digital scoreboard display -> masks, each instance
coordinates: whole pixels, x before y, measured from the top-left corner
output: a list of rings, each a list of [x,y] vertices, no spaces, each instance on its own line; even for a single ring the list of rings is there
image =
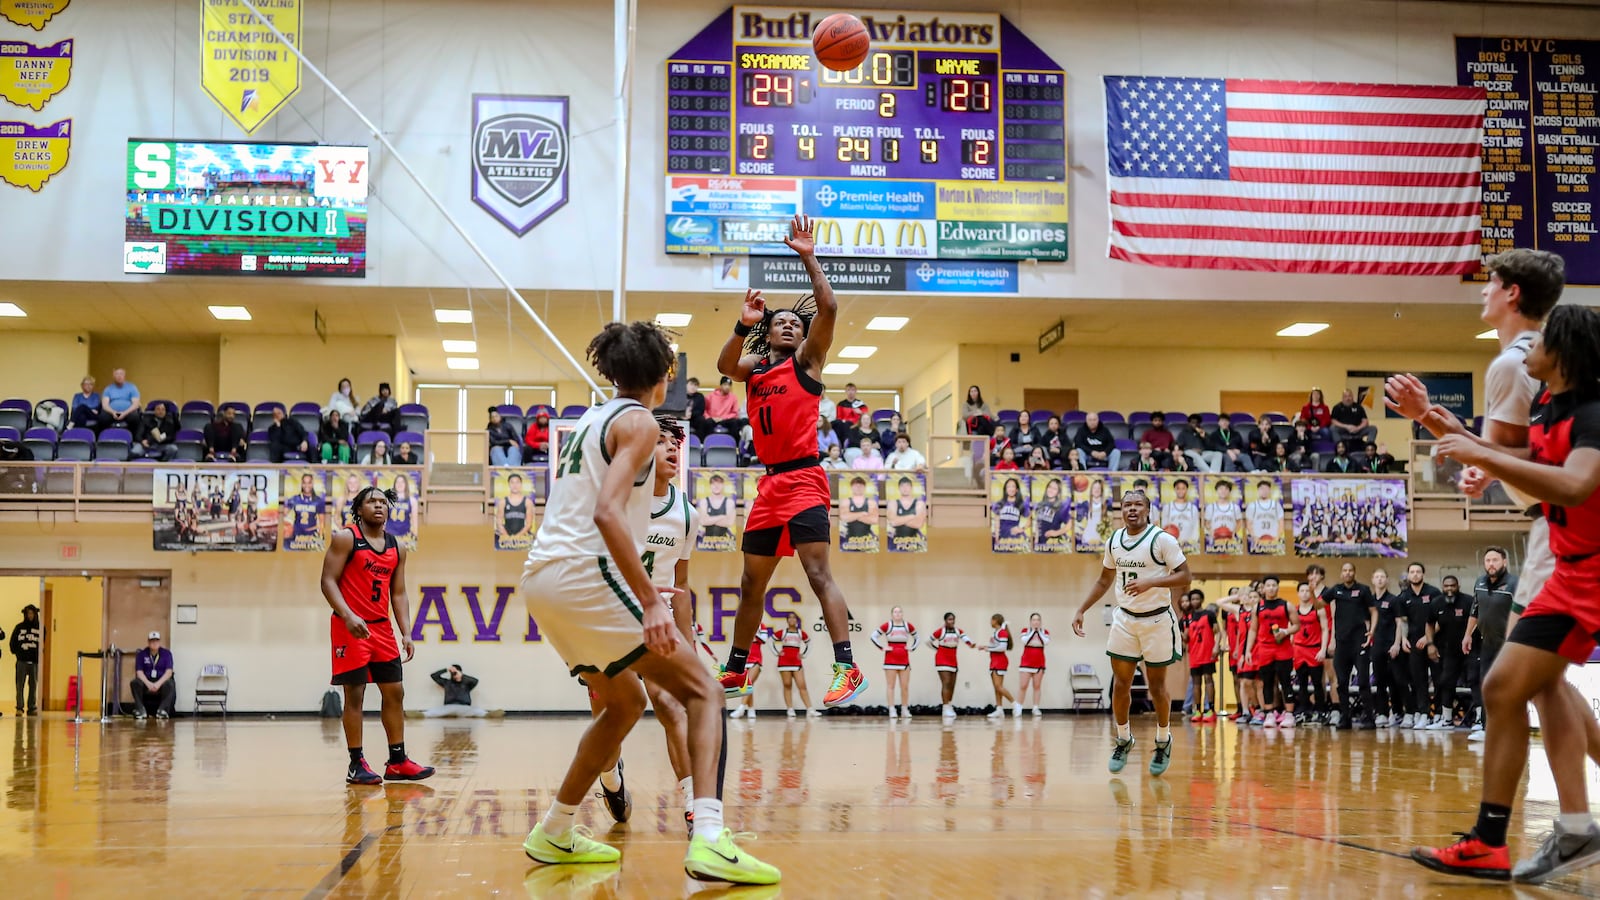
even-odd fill
[[[366,147],[253,143],[219,143],[135,139],[128,142],[124,258],[124,273],[336,277],[365,277],[369,153]]]
[[[1000,15],[975,13],[857,12],[874,40],[863,64],[843,73],[822,67],[811,52],[811,29],[833,10],[794,7],[733,7],[666,61],[666,248],[669,253],[768,254],[786,252],[780,242],[789,218],[801,211],[817,219],[818,252],[826,255],[994,260],[1017,259],[1065,260],[1067,255],[1065,76],[1060,66]]]

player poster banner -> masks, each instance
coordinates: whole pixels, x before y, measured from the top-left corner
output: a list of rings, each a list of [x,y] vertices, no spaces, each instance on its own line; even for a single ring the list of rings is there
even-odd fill
[[[24,42],[0,41],[0,97],[13,104],[38,111],[69,85],[74,41],[69,39],[50,46],[37,46]]]
[[[1059,476],[1042,474],[1029,478],[1032,503],[1033,553],[1068,553],[1072,551],[1073,537],[1071,527],[1071,499],[1067,483]]]
[[[491,490],[494,530],[493,546],[496,551],[526,551],[530,549],[537,530],[536,513],[536,498],[539,485],[544,482],[545,469],[525,469],[493,468],[491,472]]]
[[[1203,518],[1204,534],[1204,553],[1214,555],[1244,555],[1246,548],[1244,529],[1244,513],[1241,498],[1244,492],[1241,478],[1224,475],[1205,475],[1203,479],[1205,505]]]
[[[1029,553],[1032,549],[1033,518],[1028,489],[1029,477],[1018,472],[991,472],[989,487],[992,551],[998,553]]]
[[[927,553],[927,536],[928,514],[926,472],[889,473],[886,486],[888,495],[887,501],[889,533],[888,548],[890,552]]]
[[[247,134],[253,133],[299,92],[301,84],[301,66],[298,56],[278,40],[271,29],[236,0],[201,0],[201,87],[219,108]],[[256,3],[256,9],[298,49],[301,32],[301,0],[274,0]]]
[[[326,470],[328,483],[327,501],[329,510],[330,527],[350,528],[354,523],[351,513],[350,504],[357,493],[369,483],[365,479],[363,471],[355,468],[338,467]]]
[[[696,508],[699,514],[699,525],[695,540],[695,550],[705,552],[733,552],[736,548],[737,514],[740,483],[742,478],[739,473],[695,469],[693,483]]]
[[[41,32],[52,18],[67,8],[71,0],[0,0],[0,16],[20,26],[30,27]]]
[[[1099,474],[1074,474],[1072,478],[1072,526],[1075,551],[1085,553],[1100,553],[1104,551],[1106,542],[1115,526],[1111,514],[1113,508],[1106,476]]]
[[[153,546],[156,551],[239,551],[272,552],[278,548],[278,474],[277,470],[231,467],[224,469],[154,469],[152,482]]]
[[[878,482],[876,473],[862,473],[846,471],[837,477],[835,491],[839,516],[839,549],[844,552],[877,553],[880,549],[880,523]]]
[[[1404,479],[1295,479],[1291,486],[1296,555],[1308,557],[1364,557],[1401,558],[1406,555],[1407,538],[1406,485]]]
[[[1177,539],[1186,556],[1203,553],[1204,547],[1202,539],[1203,486],[1196,475],[1173,475],[1159,479],[1160,507],[1159,515],[1152,513],[1152,520]]]
[[[291,468],[283,471],[282,478],[280,513],[283,551],[326,551],[330,532],[325,471],[307,468]]]
[[[9,184],[37,192],[54,176],[65,168],[69,160],[71,142],[72,120],[68,119],[37,128],[25,122],[0,121],[0,179]]]
[[[417,471],[409,467],[401,468],[366,470],[367,483],[392,492],[389,513],[385,526],[386,533],[397,541],[399,545],[408,551],[414,551],[417,546],[417,522],[419,486]]]
[[[1252,493],[1245,509],[1245,519],[1247,531],[1247,552],[1251,555],[1280,556],[1287,553],[1287,542],[1284,535],[1283,492],[1281,478],[1274,476],[1258,476],[1248,479],[1248,490]]]
[[[568,115],[569,98],[564,96],[472,95],[473,109],[472,200],[520,238],[568,202],[568,169],[570,154]]]

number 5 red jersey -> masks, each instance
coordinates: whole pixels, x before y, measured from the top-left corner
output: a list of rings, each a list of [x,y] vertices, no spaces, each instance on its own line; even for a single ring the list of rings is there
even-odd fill
[[[824,389],[823,384],[813,379],[798,367],[794,355],[774,364],[764,360],[754,368],[747,382],[747,407],[757,457],[768,467],[802,459],[819,457],[817,433],[820,399]]]

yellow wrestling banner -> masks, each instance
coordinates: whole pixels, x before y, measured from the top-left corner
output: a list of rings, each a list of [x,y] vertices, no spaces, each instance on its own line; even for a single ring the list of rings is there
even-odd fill
[[[47,23],[69,5],[70,0],[0,0],[0,16],[20,26],[30,27],[41,32]]]
[[[237,0],[201,0],[201,81],[203,90],[245,133],[253,133],[300,91],[301,67],[298,57],[281,43],[266,25]],[[255,0],[255,8],[298,49],[301,26],[301,0]]]

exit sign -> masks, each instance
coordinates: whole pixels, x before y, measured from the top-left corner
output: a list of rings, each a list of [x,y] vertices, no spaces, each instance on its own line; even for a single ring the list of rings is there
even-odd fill
[[[59,550],[60,558],[65,561],[75,561],[79,559],[81,555],[81,544],[77,543],[62,543]]]

